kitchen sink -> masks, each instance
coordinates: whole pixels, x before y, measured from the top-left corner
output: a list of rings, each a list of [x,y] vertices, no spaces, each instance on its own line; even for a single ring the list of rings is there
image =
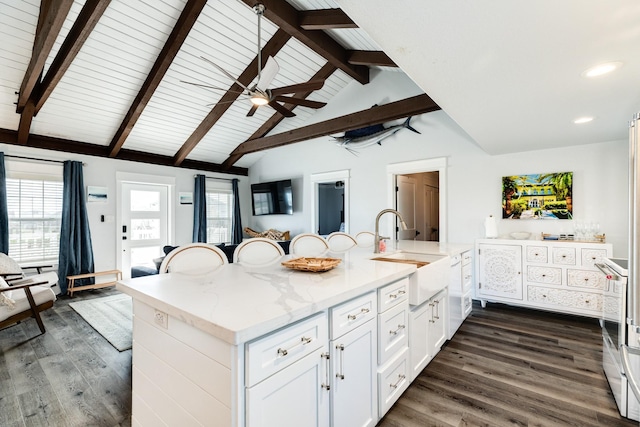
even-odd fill
[[[412,305],[419,305],[446,287],[448,284],[450,273],[450,257],[447,255],[440,255],[406,252],[394,252],[396,253],[381,254],[370,259],[377,261],[401,263],[414,264],[417,268],[416,272],[410,276],[409,280],[410,284],[409,289],[409,303]]]

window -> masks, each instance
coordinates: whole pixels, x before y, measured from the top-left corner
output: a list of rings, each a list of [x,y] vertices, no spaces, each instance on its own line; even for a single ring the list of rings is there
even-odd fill
[[[6,162],[7,168],[7,204],[9,224],[9,256],[19,262],[54,261],[58,259],[62,210],[62,197],[63,189],[61,165],[38,165],[22,162]]]
[[[207,224],[207,243],[227,243],[231,242],[231,232],[233,213],[233,197],[231,184],[207,181],[206,196]]]

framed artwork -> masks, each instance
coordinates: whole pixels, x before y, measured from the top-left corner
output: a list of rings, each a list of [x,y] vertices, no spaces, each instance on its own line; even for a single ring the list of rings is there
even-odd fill
[[[189,205],[193,204],[193,193],[189,192],[180,192],[179,195],[179,203],[182,205]]]
[[[94,203],[96,202],[101,203],[107,203],[108,199],[108,190],[106,187],[92,186],[87,186],[87,202]]]
[[[502,177],[502,219],[572,219],[572,182],[573,172],[550,173]]]

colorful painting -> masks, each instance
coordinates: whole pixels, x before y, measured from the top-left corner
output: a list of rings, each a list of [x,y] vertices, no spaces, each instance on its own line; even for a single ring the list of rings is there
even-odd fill
[[[506,176],[502,178],[502,210],[504,219],[572,219],[572,172],[553,173],[513,176]]]

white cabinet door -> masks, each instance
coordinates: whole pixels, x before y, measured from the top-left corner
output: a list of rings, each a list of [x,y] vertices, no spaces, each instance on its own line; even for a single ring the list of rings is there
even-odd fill
[[[430,353],[432,358],[439,352],[447,337],[447,326],[446,322],[447,316],[447,290],[444,289],[429,301],[429,305],[431,318],[429,322],[429,333],[428,331]]]
[[[376,354],[376,323],[374,318],[330,343],[331,350],[333,386],[331,387],[332,405],[332,427],[357,427],[374,426],[377,421],[377,382],[376,369],[377,365]]]
[[[326,357],[326,346],[310,354],[252,387],[246,389],[246,427],[328,427],[330,412],[330,391],[326,389],[328,368]]]
[[[493,296],[517,300],[522,300],[523,294],[522,263],[522,246],[518,245],[480,244],[478,247],[479,251],[478,256],[478,297],[482,299]]]

